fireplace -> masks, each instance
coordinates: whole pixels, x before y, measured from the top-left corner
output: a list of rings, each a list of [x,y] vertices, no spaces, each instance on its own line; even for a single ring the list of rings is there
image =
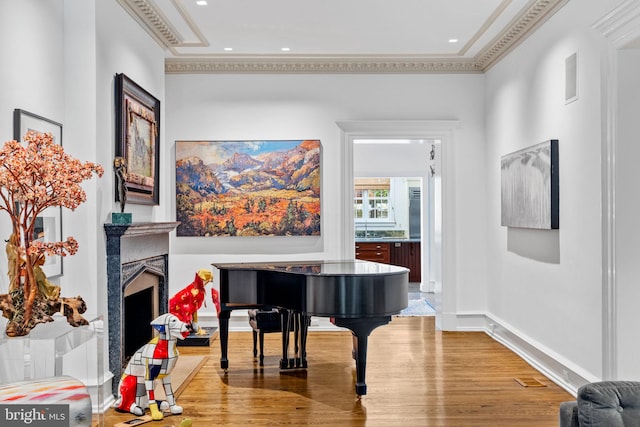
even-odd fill
[[[107,241],[107,268],[109,367],[114,376],[112,391],[117,395],[117,386],[126,361],[135,351],[152,337],[152,327],[148,324],[158,315],[166,313],[168,308],[168,276],[169,234],[179,222],[160,223],[104,224]]]

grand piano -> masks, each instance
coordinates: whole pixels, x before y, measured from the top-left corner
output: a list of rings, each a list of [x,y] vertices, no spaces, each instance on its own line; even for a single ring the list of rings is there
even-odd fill
[[[231,311],[265,306],[278,308],[287,313],[297,313],[305,320],[311,316],[330,317],[336,326],[347,328],[352,331],[354,338],[354,356],[356,363],[356,380],[355,391],[358,396],[364,396],[367,391],[365,379],[368,336],[376,327],[389,324],[392,315],[397,314],[408,305],[408,268],[359,260],[347,261],[320,261],[298,262],[213,264],[220,272],[220,293],[219,334],[221,346],[221,369],[228,370],[228,330]],[[300,327],[299,354],[296,366],[306,367],[306,350],[307,320],[297,322]],[[291,363],[287,355],[290,315],[283,315],[283,357],[280,368],[285,368]]]

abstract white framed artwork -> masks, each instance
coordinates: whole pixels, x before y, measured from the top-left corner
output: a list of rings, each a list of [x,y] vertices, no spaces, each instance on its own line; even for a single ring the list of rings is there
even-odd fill
[[[540,229],[559,229],[559,179],[558,140],[552,139],[503,156],[501,158],[501,226]]]

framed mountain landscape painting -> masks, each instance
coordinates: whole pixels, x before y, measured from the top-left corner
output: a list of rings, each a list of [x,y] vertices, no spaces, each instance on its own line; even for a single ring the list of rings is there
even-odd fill
[[[177,236],[308,236],[320,235],[320,178],[321,144],[319,140],[254,140],[250,141],[176,141],[176,220],[181,223],[177,228]]]

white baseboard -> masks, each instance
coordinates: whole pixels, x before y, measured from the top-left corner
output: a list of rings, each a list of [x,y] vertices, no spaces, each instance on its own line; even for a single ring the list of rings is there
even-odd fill
[[[599,379],[582,372],[576,367],[547,350],[540,344],[520,333],[514,328],[496,317],[483,313],[466,313],[457,315],[457,331],[482,331],[515,353],[543,375],[575,397],[579,387],[590,382],[599,381]]]
[[[429,281],[425,281],[421,282],[420,287],[420,291],[423,292],[430,293],[434,293],[435,291],[435,281],[431,280]]]

